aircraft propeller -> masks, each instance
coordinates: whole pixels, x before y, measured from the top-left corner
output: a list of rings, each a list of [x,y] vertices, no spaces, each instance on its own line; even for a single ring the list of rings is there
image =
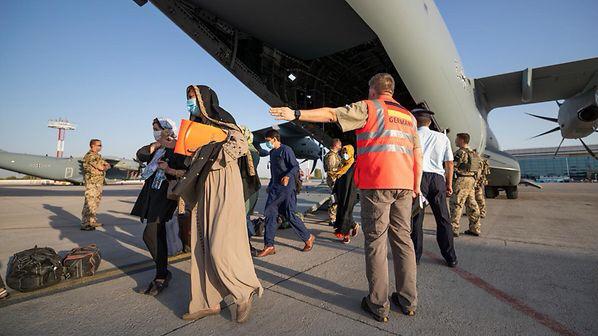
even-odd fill
[[[529,113],[525,113],[527,114],[534,117],[545,120],[553,122],[558,123],[558,119],[549,117],[541,116]],[[598,160],[598,158],[595,153],[591,150],[581,138],[579,138],[580,141],[588,153],[593,157]],[[560,125],[550,130],[537,135],[529,139],[531,139],[536,138],[560,130]],[[555,152],[554,156],[556,157],[559,151],[564,140],[564,138],[563,138],[560,143]],[[562,106],[560,105],[562,104],[557,101],[557,105]]]
[[[593,157],[598,160],[598,158],[582,139],[581,138],[579,139],[580,141],[583,145],[588,153]]]

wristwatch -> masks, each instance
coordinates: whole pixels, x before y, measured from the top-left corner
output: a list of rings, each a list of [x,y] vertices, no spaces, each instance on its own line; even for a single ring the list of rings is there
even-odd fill
[[[301,111],[298,109],[294,110],[294,112],[295,120],[299,120],[299,119],[301,115]]]

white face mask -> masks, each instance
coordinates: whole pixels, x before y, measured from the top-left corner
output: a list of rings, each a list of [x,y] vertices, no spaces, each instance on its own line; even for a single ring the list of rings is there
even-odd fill
[[[345,160],[349,160],[349,155],[346,153],[345,152],[342,156],[343,159]]]
[[[156,131],[155,129],[153,132],[153,133],[155,140],[158,141],[161,137],[161,135],[162,131],[160,130]]]

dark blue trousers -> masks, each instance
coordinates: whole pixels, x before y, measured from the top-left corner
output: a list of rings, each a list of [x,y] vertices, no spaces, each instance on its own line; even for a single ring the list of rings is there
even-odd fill
[[[429,202],[437,224],[436,239],[442,255],[446,261],[456,261],[457,257],[455,252],[453,238],[452,230],[446,197],[446,183],[442,175],[434,173],[424,172],[422,177],[421,188],[421,192]],[[419,263],[423,250],[423,232],[424,210],[415,216],[412,220],[412,230],[411,237],[413,241],[416,255],[416,261]]]
[[[276,188],[270,188],[266,204],[265,213],[266,221],[264,237],[264,242],[266,246],[274,246],[274,242],[276,231],[278,226],[277,219],[279,212],[285,217],[287,218],[291,226],[299,237],[304,241],[306,241],[310,238],[310,234],[302,220],[295,215],[297,201],[292,188],[288,187],[278,187]]]

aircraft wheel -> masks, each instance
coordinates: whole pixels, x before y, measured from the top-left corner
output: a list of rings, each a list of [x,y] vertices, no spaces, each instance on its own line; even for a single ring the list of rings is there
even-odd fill
[[[497,197],[499,192],[498,193],[498,189],[495,187],[490,187],[486,186],[485,189],[485,197],[488,198],[493,199]]]
[[[506,190],[506,194],[508,199],[517,199],[518,197],[518,192],[517,187],[507,187]]]

